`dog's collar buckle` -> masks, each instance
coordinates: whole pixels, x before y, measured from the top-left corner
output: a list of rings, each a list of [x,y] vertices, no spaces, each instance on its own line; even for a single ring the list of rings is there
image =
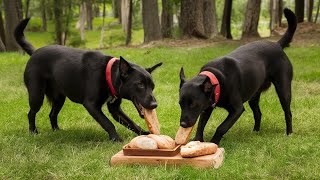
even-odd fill
[[[112,60],[111,58],[107,64],[106,69],[106,78],[107,84],[110,90],[113,97],[110,97],[115,99],[117,98],[116,96],[116,92],[112,83],[111,72],[112,65],[113,65],[115,61],[119,60],[119,58],[113,57]]]

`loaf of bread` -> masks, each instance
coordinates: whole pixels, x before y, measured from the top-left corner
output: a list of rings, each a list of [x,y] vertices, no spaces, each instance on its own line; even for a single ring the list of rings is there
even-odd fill
[[[150,134],[146,136],[149,137],[156,141],[157,143],[158,148],[161,149],[174,149],[175,147],[175,141],[170,137],[166,135],[160,135]]]
[[[179,128],[176,134],[175,139],[176,144],[186,144],[189,140],[193,127],[194,126],[187,128],[179,127]]]
[[[194,157],[206,155],[213,154],[217,151],[218,147],[219,146],[214,143],[206,142],[194,141],[192,141],[187,144],[181,147],[181,149],[180,153],[182,157]]]
[[[143,136],[134,137],[136,138],[132,139],[128,145],[131,148],[148,149],[158,149],[157,142],[151,138],[150,138],[145,135],[141,135]]]
[[[156,110],[154,108],[153,110],[149,110],[144,108],[143,110],[144,112],[144,118],[146,122],[147,126],[149,130],[152,134],[155,134],[159,135],[160,133],[160,125],[156,114]]]

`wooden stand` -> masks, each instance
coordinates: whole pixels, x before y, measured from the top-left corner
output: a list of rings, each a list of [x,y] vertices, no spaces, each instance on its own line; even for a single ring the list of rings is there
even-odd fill
[[[197,157],[191,158],[185,158],[181,157],[180,153],[175,156],[170,157],[152,156],[126,156],[124,155],[122,150],[116,154],[111,158],[110,163],[111,166],[122,165],[138,164],[143,165],[172,165],[176,166],[181,165],[187,165],[195,167],[204,168],[212,168],[212,167],[216,169],[220,167],[222,164],[224,157],[224,149],[222,148],[218,148],[217,152],[215,154]]]

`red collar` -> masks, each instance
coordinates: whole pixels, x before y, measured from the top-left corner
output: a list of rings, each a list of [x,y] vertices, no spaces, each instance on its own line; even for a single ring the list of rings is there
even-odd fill
[[[114,57],[107,63],[106,70],[106,78],[107,84],[110,89],[112,96],[116,97],[116,92],[113,86],[112,81],[111,74],[111,70],[113,63],[117,60],[119,60],[119,58]]]
[[[215,101],[214,105],[218,102],[220,94],[220,85],[218,80],[214,74],[208,71],[203,71],[198,75],[203,75],[207,76],[210,80],[212,85],[216,85],[215,91],[214,93],[215,97]]]

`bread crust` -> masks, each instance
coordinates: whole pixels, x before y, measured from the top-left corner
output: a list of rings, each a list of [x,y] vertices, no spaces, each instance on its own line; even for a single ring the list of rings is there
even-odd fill
[[[193,126],[188,128],[184,128],[180,126],[176,134],[175,139],[176,144],[185,144],[189,141],[190,137],[193,127]]]
[[[156,110],[155,109],[149,110],[144,108],[143,110],[144,114],[144,118],[146,123],[149,130],[152,134],[156,134],[159,135],[160,133],[160,125],[156,114]]]
[[[175,141],[170,137],[166,135],[160,135],[150,134],[146,136],[149,137],[153,139],[157,142],[157,145],[159,149],[174,149],[175,147]]]
[[[194,157],[206,155],[213,154],[217,151],[218,147],[219,146],[214,143],[206,142],[194,141],[192,141],[187,144],[181,147],[181,149],[180,153],[182,157]]]
[[[141,135],[143,136],[134,137],[136,138],[132,139],[128,145],[131,148],[148,149],[158,149],[157,142],[153,139],[152,138],[145,136],[147,135]]]

